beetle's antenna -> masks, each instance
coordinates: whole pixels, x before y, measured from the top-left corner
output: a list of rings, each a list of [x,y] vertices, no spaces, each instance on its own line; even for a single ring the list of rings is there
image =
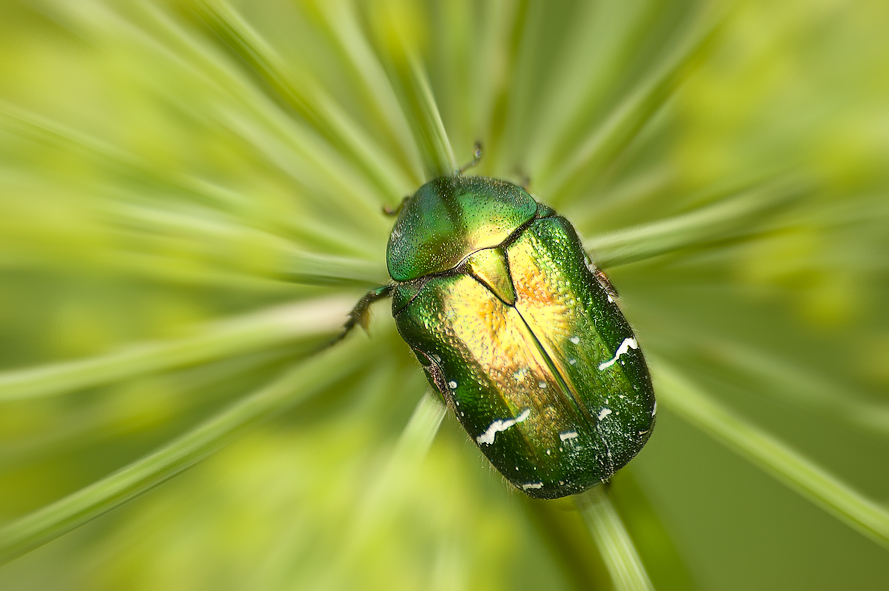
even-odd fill
[[[465,164],[456,171],[456,175],[461,175],[464,171],[477,165],[482,157],[482,146],[480,141],[476,141],[474,145],[473,158],[471,161]]]

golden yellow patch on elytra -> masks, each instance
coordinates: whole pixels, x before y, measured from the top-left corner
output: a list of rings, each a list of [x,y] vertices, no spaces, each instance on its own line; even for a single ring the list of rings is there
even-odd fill
[[[547,273],[547,269],[554,268],[555,262],[545,254],[545,250],[536,246],[536,238],[527,233],[510,246],[508,253],[510,268],[513,277],[516,293],[516,307],[523,316],[532,316],[535,324],[547,327],[551,335],[558,335],[563,338],[570,338],[572,329],[576,323],[573,295],[557,274]]]

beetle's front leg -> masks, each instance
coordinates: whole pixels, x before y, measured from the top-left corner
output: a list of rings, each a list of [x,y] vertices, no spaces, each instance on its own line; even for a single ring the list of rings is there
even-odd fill
[[[611,300],[617,299],[619,296],[617,290],[611,282],[607,275],[600,269],[593,262],[588,253],[584,253],[587,267],[594,275],[598,283],[606,292]]]
[[[345,322],[341,331],[328,345],[332,345],[344,339],[351,330],[357,325],[361,326],[366,332],[368,328],[370,306],[377,301],[389,297],[394,289],[394,285],[386,285],[371,290],[362,297],[348,315],[348,320]]]
[[[399,213],[407,201],[410,200],[411,196],[405,196],[402,200],[396,207],[392,208],[388,206],[383,206],[382,210],[385,215],[391,217],[396,217]]]

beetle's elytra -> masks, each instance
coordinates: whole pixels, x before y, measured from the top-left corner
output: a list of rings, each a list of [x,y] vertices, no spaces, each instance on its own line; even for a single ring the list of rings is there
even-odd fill
[[[369,303],[390,295],[397,329],[419,360],[429,380],[488,459],[516,487],[532,497],[549,499],[575,494],[604,481],[636,455],[650,436],[655,419],[656,404],[649,373],[635,336],[586,253],[572,225],[515,184],[490,178],[456,175],[430,180],[403,203],[388,243],[387,261],[392,283],[369,293],[357,306],[345,331],[364,319]]]

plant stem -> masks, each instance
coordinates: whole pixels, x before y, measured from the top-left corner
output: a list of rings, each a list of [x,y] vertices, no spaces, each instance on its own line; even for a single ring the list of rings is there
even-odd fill
[[[368,349],[365,344],[353,339],[297,365],[267,386],[237,402],[161,448],[102,479],[7,525],[0,530],[0,565],[8,562],[86,523],[134,498],[200,462],[222,448],[249,428],[282,412],[348,375],[366,359]]]
[[[599,485],[575,497],[578,508],[603,557],[616,590],[621,591],[635,591],[654,590],[642,562],[628,533],[609,497],[607,487]]]

